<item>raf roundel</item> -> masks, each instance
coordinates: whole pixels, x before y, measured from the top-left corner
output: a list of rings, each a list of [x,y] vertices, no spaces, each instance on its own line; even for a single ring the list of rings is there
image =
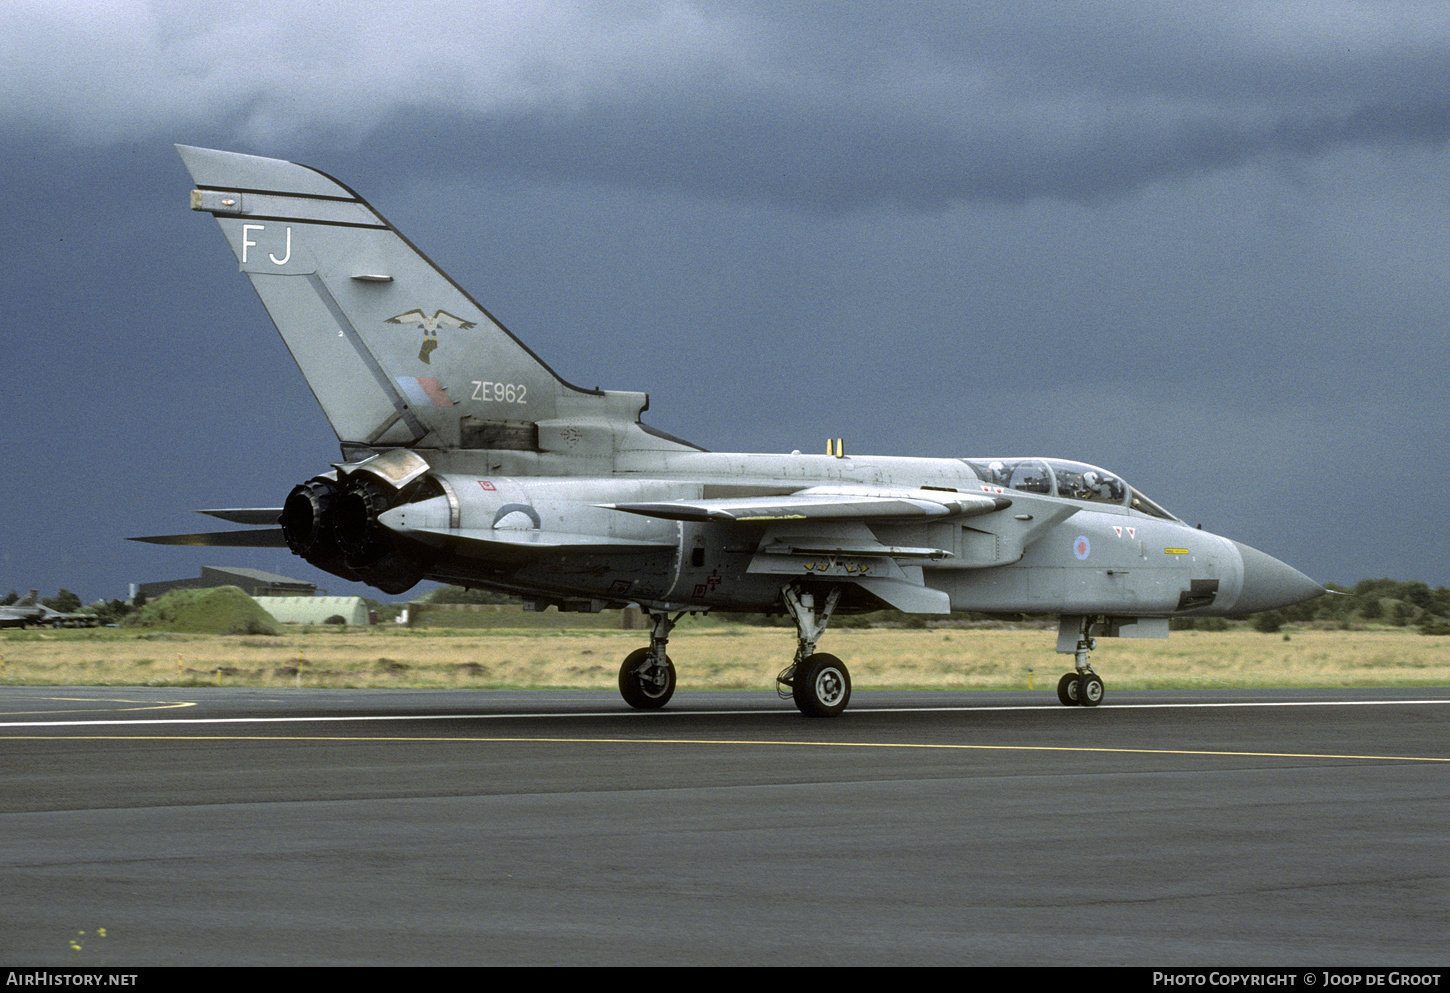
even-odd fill
[[[1085,560],[1089,557],[1090,551],[1090,542],[1086,536],[1080,535],[1075,540],[1073,547],[1074,554],[1078,560]]]

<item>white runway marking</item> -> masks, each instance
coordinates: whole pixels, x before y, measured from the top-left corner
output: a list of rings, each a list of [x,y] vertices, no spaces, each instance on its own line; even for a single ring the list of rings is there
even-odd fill
[[[660,719],[672,716],[762,716],[800,717],[793,708],[707,711],[679,709],[650,712],[615,710],[599,712],[540,712],[435,714],[274,716],[207,718],[171,718],[0,722],[0,728],[81,727],[160,725],[276,724],[314,722],[354,723],[396,721],[477,720],[607,718]],[[1410,706],[1450,705],[1450,698],[1442,699],[1396,699],[1349,701],[1294,701],[1110,704],[1098,709],[1105,711],[1133,709],[1203,709],[1226,708]],[[949,713],[1031,711],[1077,712],[1077,708],[1066,708],[1056,702],[1037,705],[923,707],[857,707],[849,710],[848,715],[874,714]]]

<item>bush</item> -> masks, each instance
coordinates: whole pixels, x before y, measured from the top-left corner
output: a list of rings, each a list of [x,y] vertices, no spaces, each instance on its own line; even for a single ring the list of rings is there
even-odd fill
[[[1278,633],[1283,625],[1283,615],[1278,611],[1266,611],[1254,615],[1252,622],[1254,630],[1264,633]]]

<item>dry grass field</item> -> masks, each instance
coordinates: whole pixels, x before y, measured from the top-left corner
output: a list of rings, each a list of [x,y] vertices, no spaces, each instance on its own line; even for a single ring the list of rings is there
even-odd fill
[[[125,629],[62,631],[7,631],[0,635],[0,685],[197,685],[463,688],[533,687],[614,688],[621,659],[648,641],[644,631],[577,630],[487,630],[289,627],[281,637],[157,633]],[[1331,631],[1287,628],[1282,633],[1182,631],[1165,640],[1101,639],[1092,660],[1111,688],[1397,686],[1450,685],[1450,638],[1423,636],[1413,629]],[[940,629],[832,629],[819,645],[848,663],[856,687],[1008,689],[1050,689],[1070,666],[1070,657],[1054,655],[1055,628],[1014,630]],[[677,627],[669,645],[682,689],[768,688],[795,650],[792,629],[716,624]]]

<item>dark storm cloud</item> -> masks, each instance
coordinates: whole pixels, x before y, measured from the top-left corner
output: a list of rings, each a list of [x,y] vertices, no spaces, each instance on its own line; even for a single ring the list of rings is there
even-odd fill
[[[433,122],[426,157],[531,181],[671,187],[702,196],[768,200],[805,209],[840,209],[881,204],[932,210],[958,202],[1022,202],[1038,195],[1088,201],[1126,195],[1149,184],[1237,166],[1254,159],[1317,156],[1345,147],[1439,145],[1450,135],[1450,64],[1441,58],[1447,43],[1405,42],[1351,30],[1303,39],[1247,37],[1216,43],[1209,23],[1184,25],[1173,7],[1142,18],[1140,7],[1050,5],[1035,18],[985,13],[944,15],[933,4],[931,15],[815,16],[809,24],[755,12],[735,26],[733,42],[700,75],[639,80],[562,100],[547,92],[503,105],[459,103],[446,111],[401,112],[406,119]],[[1338,46],[1356,41],[1369,50],[1347,59]],[[368,145],[379,145],[393,129],[382,123]]]
[[[1182,118],[1159,125],[1124,118],[1105,121],[1089,133],[1059,143],[991,126],[952,130],[931,121],[869,117],[842,105],[805,110],[746,95],[714,108],[695,105],[599,106],[566,115],[545,111],[474,117],[410,114],[380,126],[363,144],[372,153],[416,143],[429,148],[420,171],[440,173],[470,168],[484,171],[498,180],[669,189],[703,197],[766,201],[808,211],[884,206],[909,210],[941,210],[955,203],[992,202],[1020,204],[1038,196],[1088,202],[1127,195],[1147,185],[1239,166],[1256,159],[1315,156],[1340,148],[1401,145],[1438,146],[1450,137],[1450,102],[1361,107],[1343,116],[1277,120],[1268,126],[1220,117]]]
[[[840,209],[880,203],[918,210],[960,202],[1117,197],[1150,184],[1272,156],[1313,156],[1346,146],[1441,143],[1450,131],[1450,34],[1443,16],[1410,4],[1026,4],[678,3],[430,4],[405,13],[381,4],[316,4],[113,5],[86,17],[41,5],[23,5],[3,47],[11,68],[1,95],[8,113],[96,143],[139,133],[203,132],[271,151],[356,143],[378,148],[430,121],[428,140],[397,150],[418,167],[478,169],[538,181],[660,185],[712,197],[762,198],[807,209]]]

